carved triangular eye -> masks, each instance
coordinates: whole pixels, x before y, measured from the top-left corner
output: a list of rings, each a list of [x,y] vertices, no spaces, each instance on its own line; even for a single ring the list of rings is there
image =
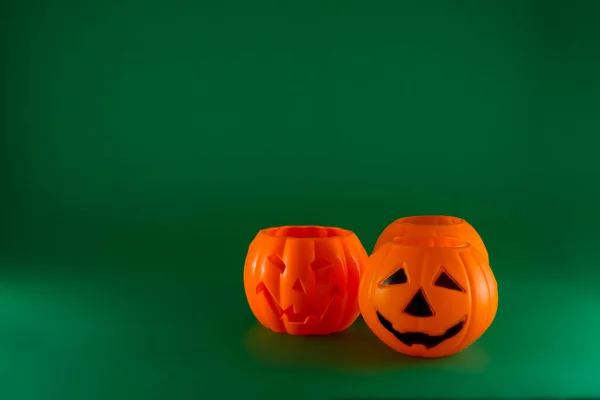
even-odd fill
[[[435,281],[434,284],[436,286],[452,290],[461,291],[459,292],[464,292],[464,289],[452,278],[444,271],[442,271],[442,272]]]
[[[403,284],[407,282],[407,276],[405,271],[404,268],[400,268],[390,276],[381,283],[382,286],[399,284]]]
[[[267,257],[267,258],[270,263],[277,268],[277,269],[280,273],[284,272],[286,268],[286,264],[284,262],[278,255],[274,254],[271,255]]]

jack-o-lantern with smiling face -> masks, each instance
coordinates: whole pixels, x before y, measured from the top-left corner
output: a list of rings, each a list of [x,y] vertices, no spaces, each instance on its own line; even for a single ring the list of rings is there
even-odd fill
[[[296,335],[325,335],[343,330],[350,326],[359,316],[358,299],[358,290],[361,273],[368,260],[368,256],[357,236],[349,230],[333,227],[311,226],[284,226],[265,229],[259,232],[249,247],[244,270],[244,283],[246,295],[251,310],[262,325],[275,332]]]
[[[388,346],[407,355],[425,357],[443,357],[462,351],[477,340],[491,324],[496,314],[498,304],[497,283],[485,256],[468,243],[456,238],[443,237],[425,238],[394,238],[372,255],[362,279],[359,291],[359,303],[362,316],[369,327]]]

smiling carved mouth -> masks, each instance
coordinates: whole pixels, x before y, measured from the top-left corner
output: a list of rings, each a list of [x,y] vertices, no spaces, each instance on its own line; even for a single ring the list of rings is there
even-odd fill
[[[337,286],[333,287],[330,293],[330,299],[322,314],[315,312],[308,313],[304,312],[295,312],[293,305],[290,306],[285,309],[282,308],[279,303],[272,295],[264,283],[262,282],[257,285],[256,292],[257,294],[262,293],[270,307],[280,320],[286,317],[288,322],[299,324],[306,323],[311,317],[316,319],[319,322],[327,312],[333,301],[336,296],[342,297],[341,292]]]
[[[379,320],[383,327],[395,336],[400,341],[407,346],[422,345],[429,349],[435,347],[441,343],[457,335],[463,328],[466,322],[464,319],[453,326],[446,330],[446,332],[440,335],[430,335],[420,332],[399,332],[394,329],[391,322],[384,317],[377,311],[376,313]]]

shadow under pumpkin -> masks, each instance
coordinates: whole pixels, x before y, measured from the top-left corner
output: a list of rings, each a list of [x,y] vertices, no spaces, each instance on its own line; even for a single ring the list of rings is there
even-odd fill
[[[489,358],[483,349],[475,344],[464,351],[449,357],[434,359],[429,359],[404,355],[391,349],[377,338],[370,330],[361,318],[349,328],[344,331],[324,336],[292,336],[273,332],[258,324],[249,329],[244,338],[244,344],[247,351],[254,359],[263,364],[279,366],[292,366],[318,367],[348,372],[365,373],[371,373],[418,368],[437,368],[467,372],[475,372],[483,370],[489,364]]]

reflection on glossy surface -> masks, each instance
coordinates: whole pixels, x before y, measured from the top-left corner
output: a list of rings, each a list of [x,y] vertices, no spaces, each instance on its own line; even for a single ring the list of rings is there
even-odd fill
[[[380,372],[411,368],[440,368],[468,372],[478,372],[484,370],[489,362],[489,358],[483,349],[476,344],[462,352],[450,357],[433,360],[409,357],[393,351],[375,337],[360,318],[352,327],[343,332],[327,336],[294,337],[289,335],[277,334],[257,324],[248,331],[245,337],[245,345],[247,350],[254,358],[263,363],[286,366],[292,366],[303,365],[309,367],[323,367],[361,373]]]

